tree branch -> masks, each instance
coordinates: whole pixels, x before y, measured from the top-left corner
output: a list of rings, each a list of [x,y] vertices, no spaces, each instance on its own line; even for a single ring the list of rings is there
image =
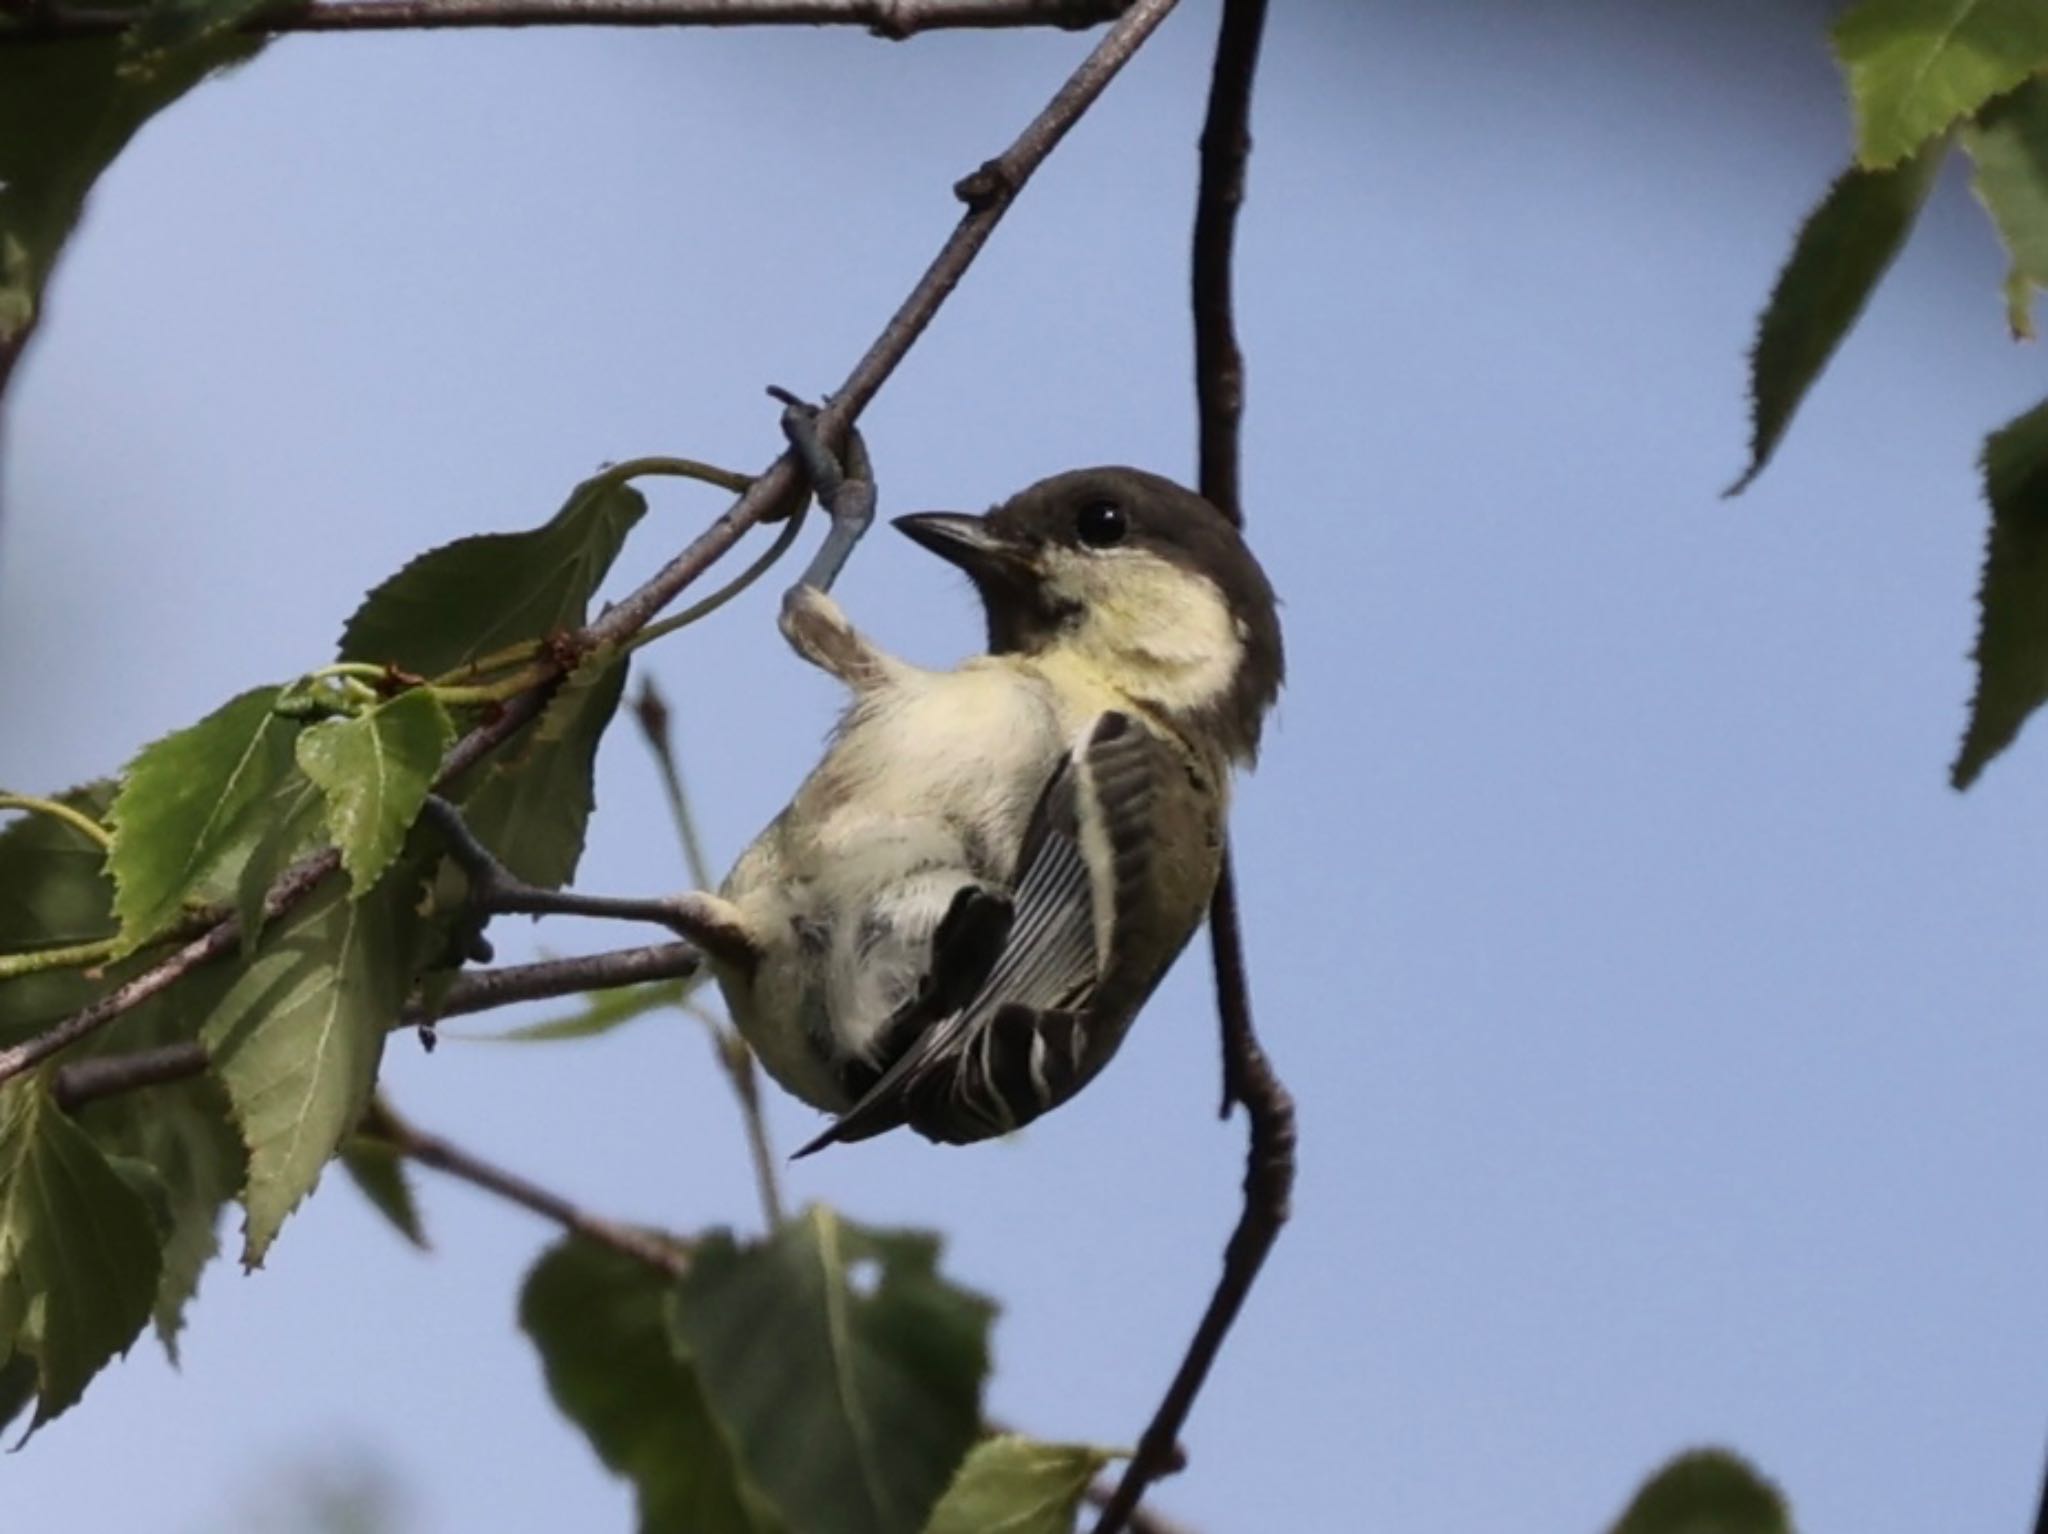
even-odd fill
[[[416,1128],[379,1100],[367,1115],[357,1132],[383,1142],[408,1159],[451,1175],[536,1213],[572,1233],[602,1245],[642,1263],[673,1279],[687,1270],[688,1248],[674,1236],[663,1236],[591,1214],[566,1199],[485,1160],[439,1136]]]
[[[1177,1372],[1096,1525],[1095,1534],[1115,1534],[1126,1527],[1149,1484],[1177,1466],[1179,1435],[1219,1351],[1290,1211],[1296,1144],[1294,1105],[1258,1040],[1253,1022],[1231,856],[1226,848],[1209,916],[1224,1066],[1223,1114],[1241,1102],[1247,1113],[1249,1144],[1242,1213],[1225,1249],[1222,1274]],[[1244,363],[1235,336],[1231,275],[1235,230],[1250,150],[1249,113],[1267,0],[1225,0],[1201,145],[1201,174],[1191,262],[1200,447],[1200,490],[1239,527],[1244,521],[1239,478]]]
[[[304,4],[248,19],[238,30],[252,34],[588,25],[626,27],[862,26],[883,39],[903,40],[921,32],[944,29],[1090,28],[1119,16],[1130,0],[310,0]],[[46,5],[29,7],[13,26],[0,27],[0,44],[117,34],[135,23],[137,11]]]
[[[549,999],[653,981],[687,978],[701,967],[701,954],[688,944],[671,943],[461,973],[431,1014],[414,1003],[401,1014],[398,1026],[415,1026],[531,1000]],[[68,1112],[96,1099],[202,1074],[209,1064],[203,1044],[185,1041],[153,1048],[73,1062],[55,1071],[51,1093]]]
[[[818,428],[827,442],[835,442],[864,409],[931,322],[1031,176],[1174,6],[1177,0],[1134,0],[1048,103],[1007,149],[956,184],[954,192],[968,209],[914,287],[820,414]],[[711,526],[645,583],[599,617],[566,647],[574,655],[632,638],[757,523],[787,514],[786,505],[806,491],[792,453],[785,450]],[[229,915],[199,939],[39,1036],[0,1053],[0,1083],[23,1073],[236,945],[240,924]],[[444,760],[437,784],[446,785],[534,719],[561,681],[559,669],[455,744]],[[265,911],[273,918],[294,906],[339,865],[331,848],[287,869],[265,899]]]

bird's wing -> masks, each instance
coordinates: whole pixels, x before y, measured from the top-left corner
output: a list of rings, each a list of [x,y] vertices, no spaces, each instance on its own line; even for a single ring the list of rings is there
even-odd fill
[[[849,1111],[799,1153],[803,1156],[832,1143],[862,1139],[909,1121],[933,1138],[966,1141],[1004,1133],[1036,1117],[1079,1086],[1085,1054],[1084,1013],[1108,961],[1118,910],[1129,911],[1144,883],[1150,842],[1146,824],[1157,790],[1161,748],[1129,715],[1112,711],[1099,716],[1050,777],[1026,831],[1006,929],[991,961],[976,955],[986,975],[964,1000],[951,986],[930,986],[891,1027],[909,1026],[916,1034],[898,1058]],[[990,930],[985,923],[947,922],[934,942],[933,977],[963,968],[946,949],[949,925],[970,941]]]

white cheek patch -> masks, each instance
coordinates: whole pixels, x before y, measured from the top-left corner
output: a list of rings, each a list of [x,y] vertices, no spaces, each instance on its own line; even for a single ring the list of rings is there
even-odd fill
[[[1244,652],[1245,625],[1234,617],[1215,582],[1139,548],[1119,548],[1091,553],[1057,548],[1048,560],[1049,588],[1077,604],[1082,614],[1072,642],[1128,692],[1169,711],[1194,711],[1221,700],[1237,676]]]

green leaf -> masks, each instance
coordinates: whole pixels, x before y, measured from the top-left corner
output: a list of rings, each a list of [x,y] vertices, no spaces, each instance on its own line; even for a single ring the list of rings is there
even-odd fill
[[[38,1402],[33,1426],[40,1426],[77,1402],[94,1373],[127,1349],[149,1319],[158,1284],[161,1259],[156,1221],[149,1204],[32,1079],[23,1078],[0,1089],[0,1356],[27,1356],[35,1361]]]
[[[673,1322],[716,1415],[738,1442],[743,1462],[793,1526],[810,1534],[917,1534],[980,1431],[980,1400],[993,1305],[937,1276],[938,1239],[920,1232],[867,1230],[815,1206],[760,1244],[740,1246],[723,1233],[704,1238],[676,1295]]]
[[[218,38],[265,10],[290,9],[290,4],[279,6],[275,0],[155,0],[126,35],[126,59],[122,66],[123,76],[138,77],[161,67],[181,51]]]
[[[1700,1449],[1677,1456],[1640,1489],[1610,1534],[1792,1534],[1790,1515],[1778,1491],[1739,1456],[1721,1449]]]
[[[93,942],[111,936],[116,929],[110,911],[113,890],[105,870],[105,852],[82,832],[48,815],[9,812],[12,817],[0,826],[0,951],[12,952]],[[50,797],[97,820],[104,818],[114,786],[103,780]]]
[[[249,1173],[242,1197],[247,1213],[243,1262],[253,1268],[259,1264],[284,1219],[318,1181],[321,1170],[356,1124],[370,1098],[387,1030],[395,1019],[408,986],[403,925],[411,919],[409,882],[393,878],[365,899],[351,900],[338,881],[325,885],[277,928],[254,955],[208,1020],[202,1034],[249,1151]]]
[[[602,1035],[652,1012],[680,1007],[703,981],[701,974],[682,979],[657,981],[588,994],[582,1009],[567,1015],[488,1034],[459,1035],[463,1041],[494,1043],[536,1043],[588,1038]]]
[[[178,918],[187,899],[197,899],[210,876],[259,828],[258,819],[281,780],[290,772],[297,722],[277,715],[271,708],[279,689],[261,688],[242,694],[198,723],[147,746],[128,767],[111,811],[116,841],[109,861],[116,885],[115,906],[125,951],[132,951]]]
[[[1117,1452],[1084,1445],[1045,1443],[1007,1434],[978,1443],[932,1513],[924,1534],[1073,1534],[1078,1509],[1090,1483]]]
[[[584,1431],[605,1466],[634,1483],[642,1534],[779,1534],[786,1528],[739,1466],[731,1440],[710,1410],[693,1371],[674,1351],[664,1315],[670,1285],[647,1267],[611,1250],[572,1238],[554,1245],[531,1270],[521,1293],[519,1319],[541,1356],[551,1394],[559,1408]]]
[[[0,826],[0,952],[21,952],[100,941],[113,935],[116,927],[111,913],[113,890],[101,848],[84,834],[51,817],[25,813]],[[54,970],[0,982],[0,1046],[15,1043],[87,1003],[96,987],[77,970]],[[97,819],[103,818],[112,796],[112,785],[101,781],[53,797]]]
[[[412,689],[353,718],[328,719],[307,729],[297,738],[297,765],[325,794],[328,832],[359,897],[375,886],[396,857],[427,796],[454,735],[453,723],[437,697],[425,688]]]
[[[325,845],[325,795],[295,767],[277,786],[258,818],[259,829],[238,869],[231,897],[241,925],[241,947],[244,954],[253,951],[265,926],[264,899],[271,886],[298,859]]]
[[[6,1428],[36,1399],[37,1371],[34,1360],[24,1353],[16,1353],[0,1362],[0,1428]]]
[[[1994,103],[1965,132],[1964,141],[1976,165],[1974,187],[1998,229],[2013,264],[2007,290],[2010,325],[2016,337],[2032,338],[2031,287],[2048,287],[2048,80],[2034,79]]]
[[[1752,446],[1748,468],[1726,494],[1740,494],[1765,467],[1804,397],[1854,323],[1909,234],[1947,151],[1945,144],[1931,146],[1893,170],[1851,169],[1844,173],[1806,221],[1762,315],[1751,358]]]
[[[2011,743],[2029,716],[2048,696],[2048,400],[1990,435],[1982,455],[1986,493],[1992,512],[1986,560],[1980,590],[1980,626],[1975,655],[1977,680],[1970,721],[1951,775],[1955,788],[1966,789],[1988,763]]]
[[[1890,167],[2048,63],[2048,7],[2035,0],[1863,0],[1834,23],[1834,48],[1845,70],[1857,124],[1859,161],[1868,168]]]
[[[509,749],[490,760],[455,792],[469,827],[517,877],[545,889],[569,884],[581,857],[588,818],[594,806],[593,777],[597,747],[618,706],[628,671],[627,659],[614,649],[595,650],[564,682],[536,724]]]
[[[152,1311],[158,1336],[175,1363],[184,1310],[197,1289],[202,1271],[218,1251],[218,1221],[222,1209],[243,1184],[246,1156],[230,1117],[227,1099],[218,1082],[203,1075],[188,1081],[157,1085],[146,1092],[121,1094],[85,1105],[75,1116],[79,1125],[106,1154],[149,1166],[160,1180],[167,1202],[168,1226],[164,1239],[162,1273]]]
[[[344,1143],[340,1157],[343,1167],[371,1204],[413,1245],[425,1251],[429,1246],[403,1158],[390,1144],[365,1136],[354,1136]]]
[[[44,287],[95,180],[141,125],[216,68],[248,57],[264,45],[262,37],[217,37],[144,60],[133,59],[124,40],[111,36],[13,47],[0,40],[0,390],[40,316]],[[18,24],[0,19],[0,39]]]
[[[555,517],[530,532],[469,536],[423,554],[372,591],[345,627],[339,646],[342,659],[395,665],[429,677],[445,674],[504,647],[582,626],[589,601],[647,506],[637,491],[610,485],[600,476],[577,486]]]

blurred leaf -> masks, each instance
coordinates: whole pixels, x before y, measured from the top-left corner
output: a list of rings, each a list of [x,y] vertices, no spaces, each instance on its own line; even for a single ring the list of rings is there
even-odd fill
[[[429,1245],[403,1158],[390,1144],[367,1136],[354,1136],[344,1143],[340,1156],[344,1168],[372,1205],[414,1246],[426,1250]]]
[[[938,1239],[925,1233],[863,1229],[816,1205],[763,1242],[742,1247],[722,1232],[700,1241],[675,1299],[673,1322],[716,1416],[739,1443],[742,1460],[792,1525],[808,1534],[917,1534],[980,1431],[980,1403],[993,1305],[937,1276]]]
[[[161,1264],[157,1221],[148,1203],[48,1096],[38,1079],[19,1078],[0,1090],[0,1355],[26,1356],[36,1363],[38,1403],[33,1427],[51,1420],[77,1401],[94,1374],[129,1347],[151,1315]]]
[[[357,898],[373,888],[397,855],[426,798],[454,735],[453,723],[437,697],[425,688],[414,688],[355,717],[329,719],[305,729],[296,742],[298,767],[324,792],[328,833],[339,852]]]
[[[360,1118],[372,1090],[387,1030],[397,1016],[410,979],[400,956],[407,952],[413,891],[408,880],[393,877],[364,899],[351,900],[339,882],[328,882],[272,931],[205,1024],[203,1034],[216,1074],[228,1091],[249,1157],[243,1262],[258,1266],[282,1222],[317,1182],[322,1168]]]
[[[2048,64],[2048,7],[2035,0],[1862,0],[1833,24],[1834,48],[1846,72],[1858,133],[1858,158],[1863,165],[1877,169],[1894,165],[1966,116]]]
[[[581,858],[588,819],[594,807],[593,774],[598,743],[617,710],[629,663],[616,649],[593,651],[563,683],[535,725],[457,786],[455,794],[470,828],[517,877],[545,889],[559,888],[570,882]]]
[[[1073,1534],[1078,1509],[1092,1480],[1117,1453],[1085,1445],[1045,1443],[1007,1434],[978,1443],[933,1512],[923,1534]]]
[[[691,1368],[674,1351],[664,1315],[671,1284],[646,1266],[611,1250],[572,1238],[552,1246],[529,1273],[520,1300],[520,1322],[540,1353],[551,1393],[560,1410],[581,1428],[606,1466],[635,1485],[641,1534],[780,1534],[785,1528],[737,1463],[731,1440],[714,1418]]]
[[[1947,150],[1940,143],[1891,170],[1850,169],[1841,176],[1802,227],[1793,252],[1779,276],[1763,314],[1751,356],[1752,440],[1750,463],[1727,495],[1744,491],[1766,465],[1803,398],[1853,324],[1909,234]]]
[[[198,723],[147,746],[128,767],[111,811],[116,840],[109,864],[116,883],[115,908],[125,949],[130,951],[176,920],[222,861],[259,830],[258,818],[280,781],[291,771],[293,739],[300,726],[272,711],[278,688],[261,688],[244,693]]]
[[[580,1011],[494,1033],[459,1036],[466,1041],[497,1043],[537,1043],[596,1037],[655,1011],[679,1007],[702,982],[702,974],[683,979],[657,981],[605,991],[590,993]]]
[[[1789,1513],[1779,1493],[1741,1458],[1725,1450],[1707,1449],[1687,1452],[1673,1459],[1641,1488],[1610,1534],[1793,1534]]]
[[[264,45],[261,37],[224,36],[136,60],[121,37],[105,37],[0,47],[0,391],[40,316],[44,286],[95,180],[141,125],[216,68],[248,57]],[[0,36],[19,24],[0,18]]]
[[[51,817],[25,813],[0,824],[0,952],[20,952],[92,942],[112,936],[116,928],[111,912],[113,889],[102,849],[80,832]],[[0,983],[0,1047],[17,1042],[87,1003],[96,987],[77,970],[34,973]],[[101,781],[53,797],[99,820],[112,800],[113,784]]]
[[[34,1360],[24,1353],[15,1353],[0,1363],[0,1429],[9,1426],[36,1398],[37,1372]]]
[[[230,1118],[227,1099],[218,1082],[205,1075],[187,1081],[158,1085],[145,1092],[120,1094],[87,1104],[76,1114],[76,1122],[105,1153],[151,1167],[164,1189],[166,1221],[161,1274],[153,1311],[158,1336],[175,1363],[184,1310],[197,1288],[202,1271],[218,1251],[218,1223],[221,1210],[241,1187],[245,1173],[245,1153]]]
[[[0,951],[14,952],[85,943],[111,936],[116,929],[110,911],[113,889],[105,870],[106,852],[82,832],[51,816],[11,812],[0,824]],[[51,798],[101,821],[112,798],[113,784],[102,780]]]
[[[1965,133],[1965,142],[1976,165],[1974,188],[1995,223],[2013,264],[2008,286],[2009,322],[2016,337],[2032,338],[2031,287],[2048,287],[2048,81],[2036,78],[1992,104]]]
[[[1951,775],[1955,788],[1968,788],[1986,764],[2011,743],[2028,717],[2048,696],[2048,400],[1990,435],[1982,452],[1985,487],[1992,514],[1984,572],[1980,589],[1980,628],[1976,650],[1977,682],[1970,721]]]
[[[589,601],[646,508],[644,498],[629,488],[608,487],[595,478],[577,486],[559,512],[541,527],[526,532],[466,537],[422,554],[371,592],[345,627],[340,643],[341,659],[392,664],[422,675],[437,676],[513,644],[581,627]]]
[[[263,11],[296,9],[296,0],[287,0],[281,5],[274,0],[154,0],[125,35],[126,57],[121,70],[124,77],[140,77],[162,67],[180,52],[217,39]]]

